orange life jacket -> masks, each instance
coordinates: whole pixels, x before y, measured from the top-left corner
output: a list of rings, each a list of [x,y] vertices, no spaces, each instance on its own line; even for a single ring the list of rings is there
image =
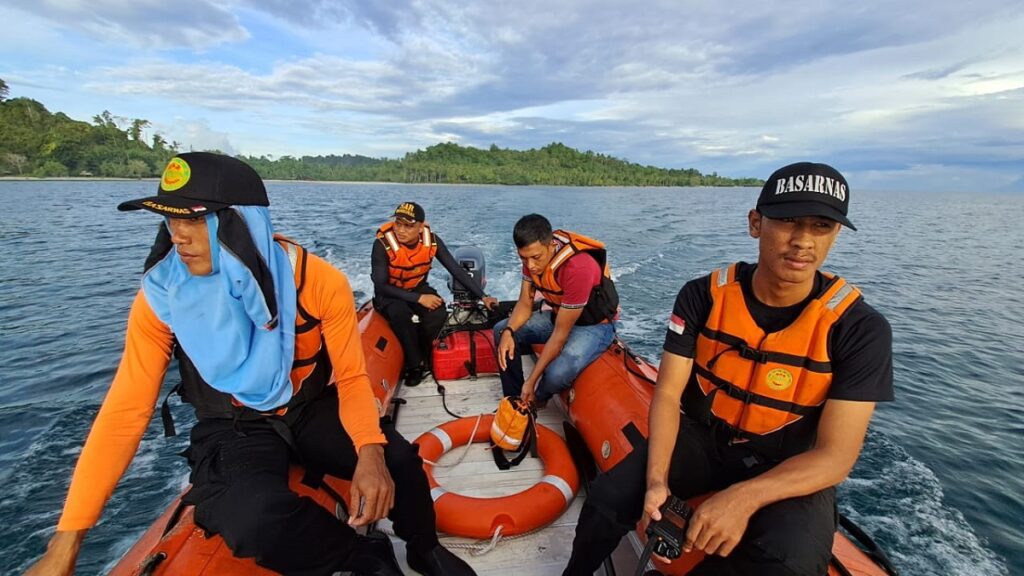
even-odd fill
[[[275,239],[286,252],[295,274],[297,306],[295,325],[295,349],[290,379],[293,386],[293,395],[286,405],[274,411],[275,415],[284,416],[290,408],[318,397],[333,380],[333,370],[320,326],[321,321],[303,308],[300,297],[304,288],[308,253],[304,248],[290,239],[275,234]],[[267,415],[240,404],[229,394],[217,390],[206,383],[181,347],[175,346],[175,355],[178,359],[182,381],[178,390],[184,400],[192,405],[199,419],[223,418],[256,419]],[[163,408],[165,429],[169,424],[169,413]]]
[[[602,270],[602,281],[593,288],[583,313],[577,321],[577,325],[591,325],[611,321],[617,313],[619,301],[616,289],[611,278],[610,268],[607,262],[607,252],[603,243],[589,237],[563,230],[555,230],[552,235],[561,245],[541,275],[531,274],[532,285],[542,294],[544,300],[557,312],[562,302],[564,292],[556,277],[556,271],[575,254],[586,251],[595,259]]]
[[[782,330],[766,334],[756,323],[746,305],[740,281],[736,278],[737,264],[712,272],[710,283],[712,307],[706,323],[697,337],[694,367],[700,402],[683,405],[689,415],[712,424],[724,424],[733,434],[733,441],[747,441],[776,432],[806,416],[817,413],[826,399],[832,380],[829,338],[833,325],[862,297],[859,290],[838,276],[823,272],[826,280],[819,296],[809,302],[795,321]],[[691,381],[687,388],[696,388]]]
[[[428,224],[424,223],[420,239],[414,247],[410,247],[399,242],[394,230],[394,222],[387,222],[379,228],[376,234],[377,239],[384,245],[389,261],[388,266],[389,284],[408,290],[412,289],[419,285],[428,275],[438,248]]]
[[[332,371],[325,341],[322,334],[320,319],[315,317],[304,308],[299,297],[304,289],[307,257],[308,253],[302,246],[291,240],[276,234],[275,238],[286,251],[295,274],[297,306],[296,317],[294,358],[290,377],[293,387],[293,397],[298,396],[308,382],[315,381],[316,395],[331,381]],[[317,373],[319,377],[313,378]]]

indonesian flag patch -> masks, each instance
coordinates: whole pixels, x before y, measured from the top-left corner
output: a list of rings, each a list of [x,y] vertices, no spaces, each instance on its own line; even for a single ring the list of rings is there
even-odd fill
[[[678,335],[682,335],[685,329],[685,320],[675,314],[672,314],[670,318],[668,329]]]

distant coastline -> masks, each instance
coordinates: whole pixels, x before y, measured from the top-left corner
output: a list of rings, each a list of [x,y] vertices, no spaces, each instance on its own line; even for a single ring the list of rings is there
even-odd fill
[[[466,182],[461,183],[409,182],[346,180],[328,180],[278,179],[268,178],[263,181],[270,183],[297,183],[330,185],[331,184],[360,185],[399,185],[436,186],[523,186],[519,185]],[[159,182],[159,177],[130,178],[126,177],[101,177],[89,176],[75,177],[71,176],[57,177],[5,176],[0,176],[0,182],[59,182],[64,181],[71,182],[102,181],[119,182],[137,181],[142,182]],[[632,185],[631,184],[598,186],[573,185],[530,184],[525,186],[547,186],[573,188],[593,187],[658,188],[678,187],[683,188],[713,188],[722,186],[714,186],[700,185],[696,186],[682,185],[678,186]],[[753,184],[738,185],[732,186],[738,188],[745,187],[756,188],[761,186]]]
[[[525,150],[504,149],[493,144],[485,149],[445,141],[407,154],[400,158],[375,158],[352,154],[309,156],[239,156],[267,180],[366,183],[583,186],[689,187],[708,186],[759,186],[764,182],[755,178],[735,178],[702,172],[694,168],[664,168],[638,164],[595,151],[581,151],[557,142]],[[135,180],[158,177],[169,159],[186,147],[177,142],[168,142],[159,132],[146,137],[149,120],[123,118],[106,111],[93,117],[91,123],[73,119],[60,112],[52,113],[40,102],[27,98],[4,99],[0,94],[0,180],[52,179],[74,181],[89,179]]]
[[[154,176],[141,178],[123,177],[106,177],[84,176],[39,177],[27,176],[13,176],[8,175],[4,176],[0,176],[0,181],[151,181],[155,182],[160,179]]]

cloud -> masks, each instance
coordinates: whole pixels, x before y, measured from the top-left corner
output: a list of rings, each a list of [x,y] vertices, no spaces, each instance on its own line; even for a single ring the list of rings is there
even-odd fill
[[[578,0],[486,4],[432,0],[397,3],[255,0],[220,7],[198,0],[186,0],[186,22],[206,13],[219,23],[177,43],[197,46],[193,51],[145,51],[136,58],[104,61],[54,78],[107,101],[167,103],[149,114],[204,118],[246,152],[396,154],[444,140],[474,145],[531,148],[557,141],[643,163],[756,177],[797,158],[831,160],[857,170],[898,175],[919,166],[963,166],[966,171],[990,169],[998,181],[1022,155],[1020,142],[1024,80],[1023,5],[1003,0],[981,0],[970,5],[937,5],[919,0],[902,3],[898,11],[879,0],[859,4],[741,3],[659,0],[641,6]],[[126,31],[166,32],[167,9],[146,17],[157,5],[150,0],[138,8],[105,0],[89,12],[83,3],[30,5],[21,0],[18,5],[70,26]]]
[[[386,61],[360,61],[324,55],[276,63],[268,74],[253,73],[236,66],[210,61],[190,63],[185,74],[178,63],[163,59],[134,62],[127,66],[100,68],[88,88],[115,94],[160,95],[215,110],[258,109],[272,102],[305,107],[313,111],[325,113],[342,111],[400,118],[417,117],[427,102],[447,99],[463,90],[466,85],[459,79],[475,74],[473,58],[458,58],[425,45],[418,51],[404,55],[401,65]],[[416,70],[419,74],[411,75],[408,70]]]
[[[967,68],[978,61],[977,59],[968,59],[945,66],[918,71],[903,75],[900,79],[913,80],[940,80],[948,77]]]
[[[231,12],[215,3],[203,0],[181,0],[174,2],[153,0],[12,0],[9,5],[39,17],[44,18],[63,28],[80,32],[102,43],[113,44],[128,44],[136,47],[161,49],[172,48],[207,49],[220,44],[247,40],[248,34]]]
[[[207,119],[203,118],[198,119],[178,117],[169,122],[153,125],[153,131],[161,134],[168,143],[177,143],[181,146],[181,150],[194,150],[199,151],[218,150],[227,154],[234,155],[239,153],[238,149],[231,143],[229,134],[211,128]]]
[[[400,1],[390,2],[330,0],[247,0],[244,5],[251,9],[261,11],[288,22],[301,26],[328,27],[339,24],[349,23],[366,28],[389,38],[395,38],[406,28],[419,28],[419,15],[412,4]]]
[[[910,164],[897,168],[887,169],[853,170],[846,173],[849,181],[856,182],[859,189],[870,190],[904,190],[920,192],[1006,192],[1021,191],[1024,187],[1024,175],[1008,171],[1004,172],[994,172],[988,169],[966,166],[953,166],[946,164]]]

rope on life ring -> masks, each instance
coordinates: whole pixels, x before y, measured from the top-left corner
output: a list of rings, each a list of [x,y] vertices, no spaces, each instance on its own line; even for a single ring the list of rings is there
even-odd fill
[[[551,429],[538,424],[538,454],[544,465],[544,476],[530,488],[511,495],[491,498],[471,497],[448,491],[435,480],[430,463],[423,465],[429,482],[437,519],[437,529],[448,534],[479,539],[492,539],[497,531],[504,536],[511,536],[535,530],[557,519],[572,501],[579,487],[579,476],[564,440]],[[489,439],[493,413],[449,421],[423,434],[415,440],[422,459],[436,462],[447,452],[457,447]]]

